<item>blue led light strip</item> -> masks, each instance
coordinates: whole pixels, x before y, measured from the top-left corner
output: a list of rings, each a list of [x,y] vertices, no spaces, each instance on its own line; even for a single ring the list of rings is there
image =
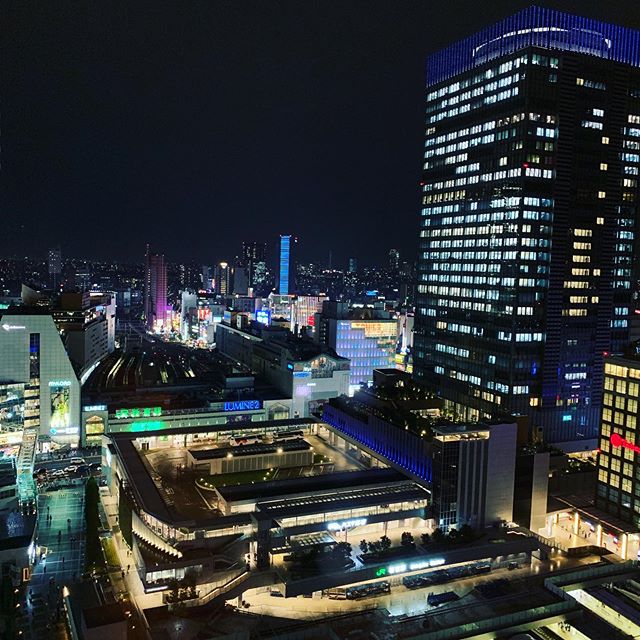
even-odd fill
[[[591,55],[634,66],[640,67],[640,31],[550,9],[532,6],[480,31],[429,56],[427,60],[427,87],[493,59],[532,46],[546,49],[567,51]]]

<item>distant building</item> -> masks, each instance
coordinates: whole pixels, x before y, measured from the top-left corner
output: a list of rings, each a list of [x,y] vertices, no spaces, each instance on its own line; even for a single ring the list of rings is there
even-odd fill
[[[159,330],[167,325],[167,272],[164,255],[160,254],[151,253],[149,245],[146,246],[145,287],[144,312],[147,328],[150,330]]]
[[[48,252],[48,270],[51,281],[51,286],[54,291],[60,282],[62,271],[62,259],[60,247],[50,248]]]
[[[216,340],[218,352],[249,367],[292,401],[293,417],[306,417],[320,410],[321,405],[330,398],[349,393],[349,361],[325,346],[294,336],[286,329],[265,326],[257,322],[250,323],[245,314],[237,314],[216,327]]]
[[[314,332],[315,318],[315,314],[321,311],[323,302],[328,299],[327,296],[295,296],[292,301],[291,306],[291,315],[290,324],[291,330],[295,333],[301,333],[304,327],[309,336]]]
[[[393,248],[389,250],[389,268],[393,271],[398,271],[400,266],[400,253],[398,249]]]
[[[201,277],[202,287],[205,291],[209,291],[213,289],[213,277],[211,271],[211,267],[203,264],[202,268]]]
[[[347,303],[330,301],[324,301],[321,313],[316,314],[314,339],[329,346],[341,356],[349,359],[351,363],[350,378],[350,393],[355,392],[363,384],[372,383],[374,369],[383,368],[393,368],[395,364],[395,355],[398,336],[398,322],[390,313],[381,309],[365,308],[349,309]]]
[[[222,321],[226,307],[226,301],[219,299],[215,293],[202,291],[195,292],[182,291],[181,298],[180,332],[182,340],[191,342],[197,346],[211,346],[215,344],[215,326]]]
[[[348,260],[348,273],[356,273],[358,268],[358,263],[357,258],[351,256]]]
[[[289,295],[290,275],[290,267],[291,235],[280,235],[280,242],[279,265],[279,276],[278,291],[280,295]]]
[[[247,241],[242,243],[242,255],[241,257],[242,263],[246,268],[250,287],[256,287],[264,284],[264,273],[266,270],[266,243],[258,241]]]
[[[83,378],[105,357],[115,349],[115,329],[116,311],[114,294],[84,291],[76,293],[62,292],[57,304],[51,312],[68,354],[79,376]]]
[[[248,267],[238,265],[233,267],[232,274],[232,283],[233,281],[232,292],[234,294],[246,296],[248,292],[249,286]]]
[[[227,262],[221,262],[215,266],[214,273],[214,289],[215,293],[224,296],[232,294],[232,279],[231,268]]]

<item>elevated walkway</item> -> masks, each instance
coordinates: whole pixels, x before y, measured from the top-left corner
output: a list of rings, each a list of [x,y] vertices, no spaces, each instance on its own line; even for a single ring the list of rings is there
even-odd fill
[[[37,489],[33,477],[38,430],[34,428],[26,428],[23,432],[22,441],[18,455],[16,465],[18,500],[20,506],[32,504],[35,508],[37,496]]]

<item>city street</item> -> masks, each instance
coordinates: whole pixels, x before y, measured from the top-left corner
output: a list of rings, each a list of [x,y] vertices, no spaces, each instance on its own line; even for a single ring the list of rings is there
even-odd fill
[[[44,638],[67,638],[62,601],[62,587],[80,577],[84,569],[84,486],[40,494],[38,504],[37,544],[42,552],[42,558],[38,557],[26,593],[26,599],[20,604],[25,613],[19,623],[19,628],[22,632],[22,637],[37,640]]]

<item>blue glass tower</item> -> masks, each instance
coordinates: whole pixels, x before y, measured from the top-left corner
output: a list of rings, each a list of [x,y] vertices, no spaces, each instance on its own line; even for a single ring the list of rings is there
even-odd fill
[[[289,295],[290,259],[290,253],[291,235],[280,235],[280,250],[279,273],[279,293],[282,295]]]
[[[432,55],[427,62],[426,135],[421,191],[422,201],[419,247],[418,290],[414,346],[414,376],[443,396],[458,415],[471,420],[505,412],[530,416],[532,427],[552,443],[584,441],[579,447],[596,446],[602,400],[603,354],[620,353],[629,339],[629,320],[634,314],[634,290],[639,279],[637,253],[638,175],[640,171],[640,32],[533,6]]]

